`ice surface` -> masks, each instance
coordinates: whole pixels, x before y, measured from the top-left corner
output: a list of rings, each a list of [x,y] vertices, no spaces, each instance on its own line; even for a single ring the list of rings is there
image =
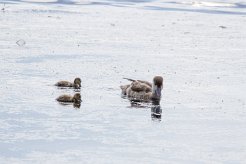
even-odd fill
[[[245,94],[246,86],[246,18],[245,3],[237,0],[221,1],[195,1],[107,0],[102,1],[88,0],[84,1],[80,0],[0,0],[0,84],[0,148],[0,163],[126,163],[245,163],[246,159],[246,98]],[[150,80],[156,75],[162,75],[165,79],[164,83],[163,98],[161,102],[162,114],[161,120],[151,118],[151,108],[132,107],[128,100],[121,98],[119,85],[127,83],[122,77]],[[82,78],[81,96],[83,100],[80,109],[76,109],[71,105],[63,106],[56,102],[55,98],[62,94],[73,94],[75,90],[65,89],[58,89],[53,85],[59,80],[72,80],[77,76]],[[26,42],[21,46],[16,45],[19,40]]]

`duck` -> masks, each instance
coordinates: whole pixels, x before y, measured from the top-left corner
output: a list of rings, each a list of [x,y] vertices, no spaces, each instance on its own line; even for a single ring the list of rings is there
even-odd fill
[[[72,96],[70,95],[62,95],[55,99],[59,102],[68,103],[77,103],[77,104],[81,103],[82,99],[81,101],[81,97],[80,93],[77,93]]]
[[[161,92],[163,88],[163,77],[161,76],[156,76],[153,78],[153,82],[151,83],[147,81],[130,79],[128,78],[123,78],[129,81],[131,81],[131,84],[123,85],[120,86],[122,93],[123,96],[127,96],[130,100],[135,101],[141,101],[145,102],[156,101],[160,101],[161,99]]]
[[[68,81],[60,81],[55,84],[55,86],[62,87],[72,87],[76,89],[79,89],[81,86],[81,79],[77,77],[78,78],[75,78],[73,83]]]

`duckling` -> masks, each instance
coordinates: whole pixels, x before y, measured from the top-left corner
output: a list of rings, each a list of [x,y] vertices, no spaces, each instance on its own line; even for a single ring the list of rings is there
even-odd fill
[[[61,87],[72,87],[76,89],[79,89],[81,86],[81,79],[79,78],[75,78],[73,83],[68,81],[60,81],[55,84],[56,86]]]
[[[131,84],[120,86],[123,95],[125,95],[132,100],[137,101],[142,101],[146,102],[150,101],[155,100],[159,101],[161,98],[161,91],[163,87],[163,77],[159,76],[155,76],[153,79],[153,83],[151,84],[150,82],[141,80],[136,80],[125,78],[126,79],[132,82]]]
[[[81,101],[81,97],[80,93],[76,93],[76,94],[73,95],[75,96],[67,95],[63,95],[59,96],[56,100],[59,102],[68,103],[81,103],[82,99]]]

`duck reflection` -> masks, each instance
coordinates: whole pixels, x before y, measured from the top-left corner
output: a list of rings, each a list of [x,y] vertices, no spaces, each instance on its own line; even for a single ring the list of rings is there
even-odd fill
[[[161,121],[162,115],[162,109],[160,105],[160,101],[156,100],[158,101],[153,101],[149,103],[146,103],[148,104],[139,101],[131,100],[130,101],[131,106],[129,107],[138,108],[151,108],[151,119],[154,121]]]
[[[79,109],[81,105],[81,102],[77,103],[73,103],[73,106],[76,110],[76,108]]]
[[[148,106],[140,101],[130,100],[131,107],[138,108],[148,108]]]
[[[75,96],[67,95],[63,95],[59,96],[56,100],[59,102],[61,103],[59,104],[66,105],[73,104],[74,108],[80,108],[81,102],[82,102],[80,93],[76,93],[76,94],[73,95]]]
[[[74,101],[74,103],[60,102],[58,103],[64,106],[73,105],[73,106],[75,109],[79,109],[81,105],[81,103],[80,102],[76,103]]]
[[[161,121],[162,111],[160,104],[160,101],[153,101],[152,103],[151,112],[151,116],[152,120],[156,120]]]

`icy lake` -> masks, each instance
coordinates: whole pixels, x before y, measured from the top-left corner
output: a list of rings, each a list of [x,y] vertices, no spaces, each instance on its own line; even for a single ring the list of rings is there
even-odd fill
[[[0,164],[48,163],[52,164],[75,163],[161,163],[174,164],[185,163],[189,164],[208,163],[244,164],[246,160],[246,49],[246,3],[241,0],[217,0],[201,1],[189,0],[183,1],[171,0],[0,0],[0,154]],[[129,83],[123,77],[147,80],[151,81],[156,74],[164,77],[164,86],[160,105],[162,110],[162,118],[155,118],[151,116],[151,107],[133,106],[128,100],[121,97],[120,85]],[[74,89],[59,89],[53,85],[60,80],[72,80],[79,76],[82,80],[81,96],[83,101],[80,108],[75,108],[71,105],[60,105],[55,99],[62,94],[75,94]]]

